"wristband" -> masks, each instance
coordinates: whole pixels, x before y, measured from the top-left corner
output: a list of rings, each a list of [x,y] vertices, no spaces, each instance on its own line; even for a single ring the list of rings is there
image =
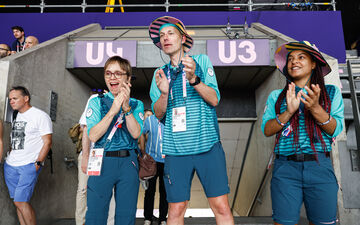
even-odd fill
[[[331,115],[329,115],[329,119],[323,123],[317,122],[316,121],[317,125],[322,126],[327,124],[330,123],[330,122],[332,119]]]
[[[285,126],[285,124],[280,121],[278,117],[280,115],[278,114],[277,113],[275,120],[276,118],[277,123],[282,126]]]

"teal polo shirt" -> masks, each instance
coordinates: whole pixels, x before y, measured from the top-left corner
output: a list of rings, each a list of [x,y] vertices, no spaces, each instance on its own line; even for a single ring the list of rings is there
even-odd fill
[[[110,108],[114,99],[114,97],[111,92],[107,92],[103,97],[110,101],[108,106],[101,106],[101,97],[99,96],[94,98],[90,100],[89,105],[86,112],[86,118],[88,129],[88,135],[92,128],[101,121],[101,120],[106,114]],[[129,133],[126,126],[126,121],[124,117],[124,121],[121,128],[117,128],[116,132],[111,141],[111,142],[106,145],[105,151],[110,151],[128,149],[137,149],[137,139],[133,139]],[[144,107],[142,102],[134,98],[130,98],[130,105],[132,108],[133,115],[140,126],[142,133],[143,125],[143,119]],[[103,147],[101,146],[97,146],[97,144],[101,143],[107,138],[117,119],[120,114],[122,109],[121,109],[119,113],[114,117],[107,131],[102,138],[101,138],[95,143],[95,147]],[[103,110],[106,109],[106,111]]]
[[[216,112],[215,108],[204,101],[194,88],[195,87],[190,86],[188,81],[186,79],[186,87],[187,97],[183,98],[183,93],[182,70],[178,74],[176,68],[171,67],[170,63],[161,67],[167,76],[177,74],[172,89],[173,100],[169,91],[169,95],[165,121],[163,145],[163,154],[168,155],[187,155],[198,154],[204,152],[209,151],[214,144],[219,141],[218,126]],[[219,102],[220,99],[220,94],[214,70],[212,64],[207,55],[196,55],[192,57],[196,63],[196,68],[195,73],[201,80],[205,84],[215,90]],[[186,106],[186,131],[176,132],[172,132],[172,114],[173,108],[181,107]],[[159,98],[161,93],[156,84],[155,77],[156,72],[155,70],[150,91],[150,95],[152,102],[152,110],[155,103]]]
[[[342,96],[339,88],[333,85],[325,85],[330,98],[331,106],[330,115],[335,119],[337,124],[334,132],[331,136],[322,130],[321,131],[322,136],[326,145],[325,151],[327,152],[331,151],[331,146],[333,138],[340,134],[344,127],[344,106]],[[299,118],[299,147],[296,153],[300,153],[313,154],[313,150],[311,148],[310,139],[306,130],[304,113],[300,113]],[[276,118],[275,105],[277,100],[279,96],[283,89],[279,89],[271,92],[267,100],[262,121],[261,129],[264,133],[265,126],[268,121]],[[295,146],[293,146],[293,131],[287,136],[282,134],[280,137],[279,142],[275,148],[275,152],[279,154],[287,156],[288,155],[295,154]],[[321,144],[320,140],[319,140],[313,144],[315,144],[315,148],[317,152],[325,152]],[[286,99],[284,98],[280,108],[280,112],[283,113],[287,109],[286,104]],[[291,121],[288,121],[280,132],[282,132],[289,127]],[[297,87],[297,92],[301,89]],[[305,89],[302,90],[307,93]]]

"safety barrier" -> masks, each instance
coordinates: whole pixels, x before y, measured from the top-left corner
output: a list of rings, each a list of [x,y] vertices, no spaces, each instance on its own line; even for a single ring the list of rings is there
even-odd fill
[[[286,7],[290,9],[301,10],[318,10],[318,6],[331,6],[333,11],[336,11],[336,1],[332,0],[329,2],[320,2],[322,3],[311,2],[308,0],[303,0],[294,2],[270,3],[254,3],[253,0],[248,0],[247,3],[214,3],[204,4],[206,3],[198,4],[179,4],[171,3],[167,0],[162,4],[121,4],[117,5],[101,4],[87,4],[86,0],[83,0],[82,4],[74,5],[50,5],[45,3],[45,0],[41,0],[40,5],[0,5],[0,8],[39,8],[42,14],[46,8],[81,8],[82,12],[85,13],[87,8],[125,8],[129,7],[130,8],[149,7],[153,8],[158,7],[164,8],[166,12],[169,12],[170,8],[181,7],[231,7],[236,8],[243,7],[249,11],[253,11],[263,7],[269,6]]]

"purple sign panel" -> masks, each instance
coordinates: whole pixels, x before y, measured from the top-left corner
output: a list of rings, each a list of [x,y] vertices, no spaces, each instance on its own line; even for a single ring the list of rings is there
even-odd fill
[[[107,59],[112,56],[117,55],[122,57],[128,59],[132,67],[136,67],[136,41],[75,41],[74,54],[74,67],[103,67]]]
[[[236,40],[207,40],[207,53],[211,61],[214,66],[236,66],[259,65],[270,65],[269,46],[269,39],[238,39]]]

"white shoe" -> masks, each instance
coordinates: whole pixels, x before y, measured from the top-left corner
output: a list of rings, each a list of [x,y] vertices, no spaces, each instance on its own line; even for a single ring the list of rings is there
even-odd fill
[[[144,223],[144,225],[151,225],[152,222],[149,220],[145,220]]]
[[[162,225],[166,225],[166,221],[163,221],[159,224]]]

